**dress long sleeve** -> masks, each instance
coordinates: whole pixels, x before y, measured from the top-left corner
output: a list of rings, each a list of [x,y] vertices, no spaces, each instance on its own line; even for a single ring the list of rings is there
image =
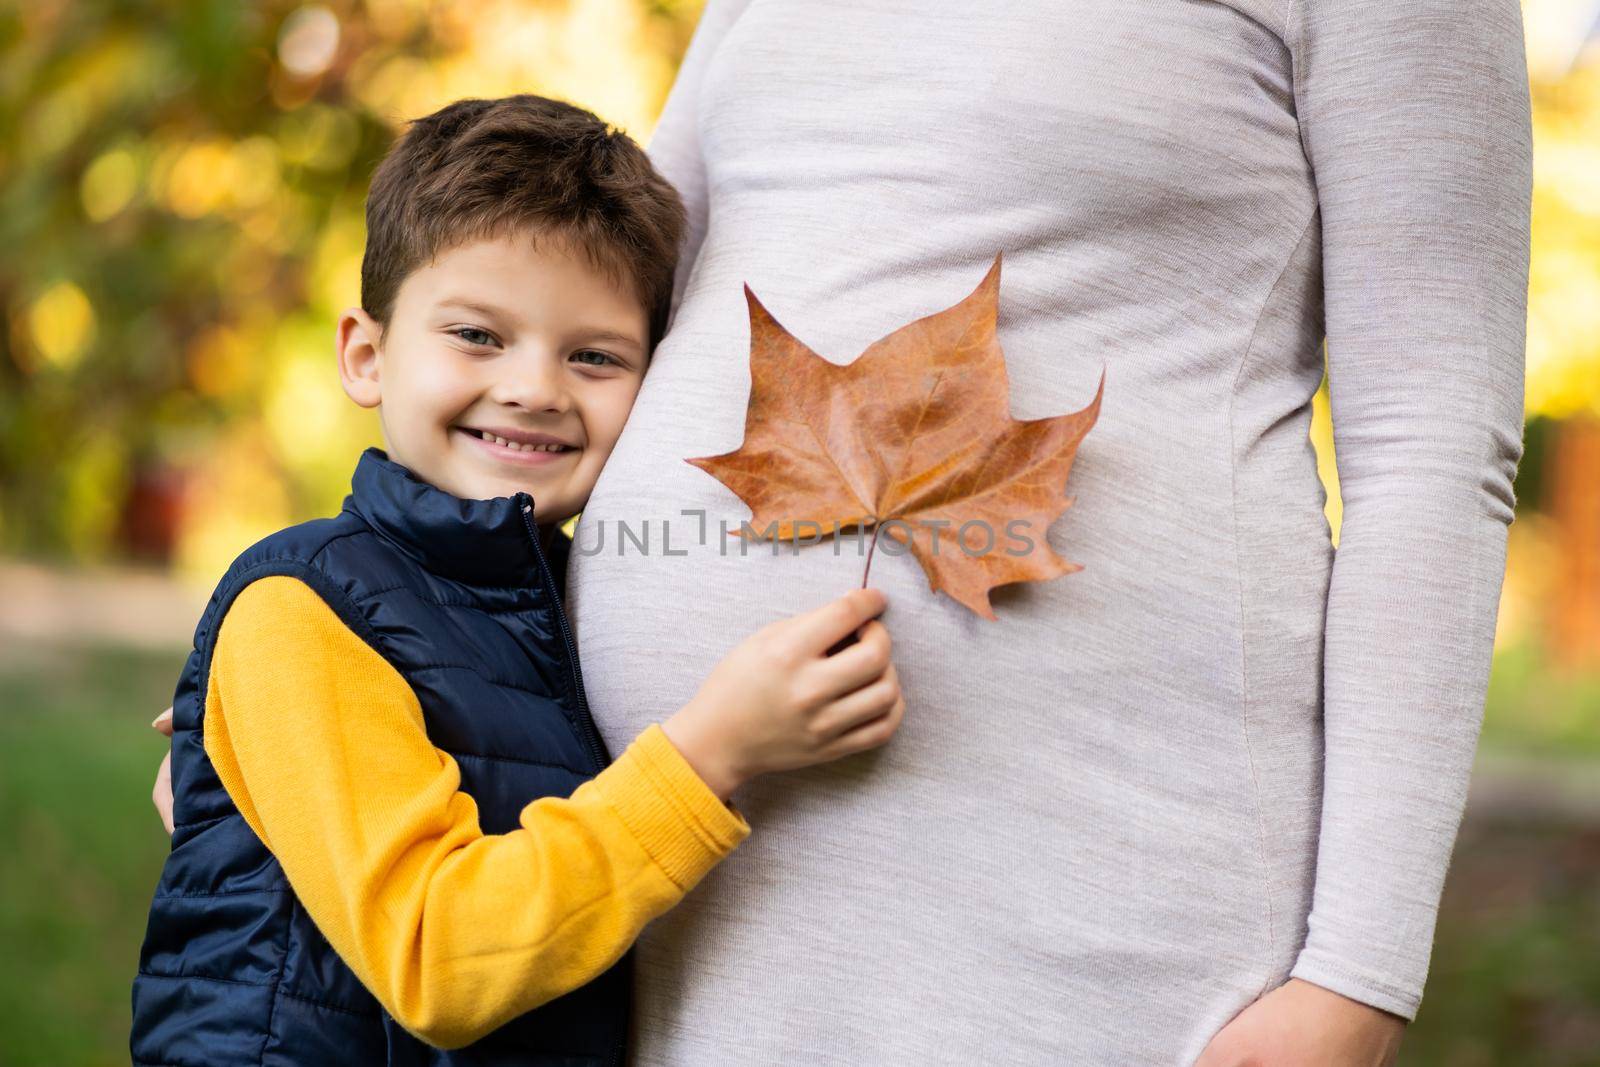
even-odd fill
[[[1407,3],[1292,0],[1284,37],[1292,53],[1297,113],[1320,204],[1329,383],[1344,518],[1326,606],[1324,677],[1325,771],[1314,896],[1307,939],[1291,974],[1410,1019],[1419,1005],[1431,953],[1437,907],[1460,824],[1484,706],[1523,428],[1524,353],[1531,185],[1530,105],[1520,13],[1516,0],[1416,0]]]

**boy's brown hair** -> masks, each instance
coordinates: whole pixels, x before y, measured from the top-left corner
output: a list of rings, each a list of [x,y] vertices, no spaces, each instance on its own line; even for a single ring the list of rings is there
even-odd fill
[[[649,314],[651,350],[665,331],[679,246],[686,224],[685,208],[675,188],[656,172],[644,151],[625,133],[610,130],[595,114],[565,102],[526,93],[497,99],[463,99],[412,122],[375,169],[366,204],[367,237],[362,266],[361,307],[386,330],[403,279],[441,253],[466,241],[489,238],[522,229],[566,237],[618,286],[632,287]]]

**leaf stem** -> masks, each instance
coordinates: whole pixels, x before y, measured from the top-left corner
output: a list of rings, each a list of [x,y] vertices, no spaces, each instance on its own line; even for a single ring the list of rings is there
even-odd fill
[[[881,524],[875,524],[873,537],[868,550],[861,588],[866,588],[873,552],[874,552],[879,533],[882,528]]]

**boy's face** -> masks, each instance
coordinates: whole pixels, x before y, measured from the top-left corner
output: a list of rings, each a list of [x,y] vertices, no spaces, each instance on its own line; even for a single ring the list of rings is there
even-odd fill
[[[648,317],[639,299],[618,287],[560,238],[541,233],[535,244],[527,232],[467,243],[449,250],[408,276],[398,290],[388,330],[382,336],[375,322],[359,309],[346,310],[339,323],[337,341],[342,385],[359,405],[378,408],[386,452],[421,479],[461,498],[484,499],[527,491],[535,501],[534,516],[540,524],[560,523],[581,511],[627,419],[647,368]],[[533,440],[561,442],[561,450],[545,451],[526,447]]]

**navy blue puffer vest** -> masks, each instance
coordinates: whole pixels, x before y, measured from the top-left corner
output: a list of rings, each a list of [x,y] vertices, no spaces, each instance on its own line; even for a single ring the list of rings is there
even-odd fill
[[[395,1023],[337,955],[301,908],[276,861],[236,810],[204,752],[202,734],[208,667],[217,631],[231,602],[253,579],[287,574],[305,581],[363,638],[399,670],[419,697],[431,742],[455,757],[486,834],[514,830],[523,806],[541,796],[566,796],[610,761],[587,710],[576,652],[559,596],[570,542],[560,535],[549,560],[540,548],[529,495],[464,501],[421,481],[376,447],[361,455],[340,515],[288,528],[255,544],[232,564],[205,610],[175,696],[172,771],[176,832],[155,896],[133,991],[132,1057],[135,1063],[201,1067],[316,1065],[496,1065],[582,1067],[621,1063],[626,1040],[633,952],[588,985],[520,1017],[468,1048],[445,1052],[420,1042]]]

